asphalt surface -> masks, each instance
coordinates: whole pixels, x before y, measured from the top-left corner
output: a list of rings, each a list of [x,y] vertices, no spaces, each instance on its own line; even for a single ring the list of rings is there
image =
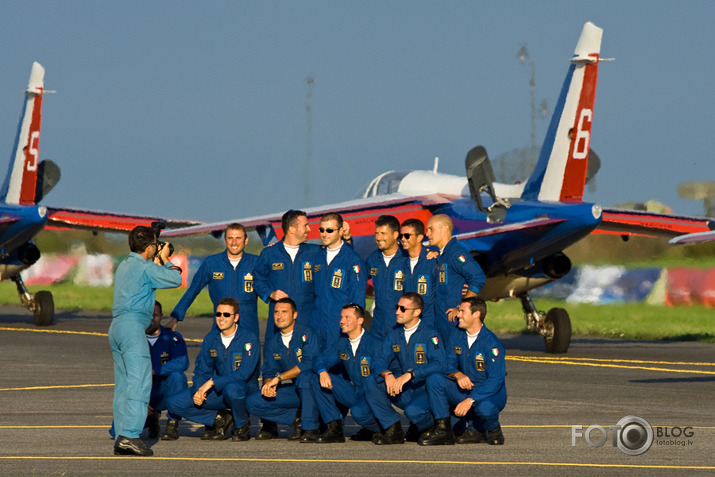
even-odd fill
[[[378,446],[360,441],[341,444],[300,444],[281,439],[272,441],[224,442],[201,441],[198,437],[204,428],[182,421],[178,442],[145,440],[156,453],[152,458],[114,457],[109,434],[113,385],[112,359],[106,335],[111,316],[92,312],[57,312],[55,326],[35,328],[31,314],[20,307],[0,307],[0,475],[196,475],[200,474],[221,475],[450,475],[484,473],[488,475],[619,474],[645,475],[664,474],[712,475],[715,467],[715,345],[702,343],[621,341],[575,337],[567,355],[546,355],[539,336],[503,336],[507,357],[508,404],[500,417],[506,440],[505,446],[469,445],[422,447],[414,443],[392,446]],[[628,455],[613,445],[614,426],[629,415],[644,418],[654,437],[650,449],[639,455]],[[178,329],[188,341],[191,361],[198,353],[201,338],[211,328],[210,318],[188,318]],[[596,445],[606,436],[606,444],[595,448],[579,435],[592,425],[601,426],[607,435],[595,426],[588,437]],[[349,417],[345,423],[348,436],[358,429]],[[633,427],[636,420],[628,418],[624,424]],[[642,450],[646,445],[635,443],[630,447]],[[288,428],[281,428],[282,437],[288,434]],[[259,431],[254,421],[252,436]]]

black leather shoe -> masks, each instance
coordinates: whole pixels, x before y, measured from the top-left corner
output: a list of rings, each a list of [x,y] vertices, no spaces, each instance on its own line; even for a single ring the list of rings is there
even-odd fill
[[[250,438],[250,422],[239,428],[234,428],[232,437],[232,441],[248,441]]]
[[[293,441],[300,440],[302,435],[301,430],[301,418],[299,414],[297,414],[294,419],[293,426],[293,433],[287,438],[289,441]]]
[[[229,431],[233,425],[233,416],[229,411],[225,410],[220,410],[217,414],[215,418],[213,427],[214,429],[213,435],[211,437],[212,440],[222,440],[229,436]]]
[[[299,440],[300,443],[314,443],[318,442],[319,432],[318,428],[315,430],[307,430],[303,431],[301,436]]]
[[[373,437],[375,433],[365,428],[361,428],[358,432],[350,437],[350,441],[366,442],[364,441],[372,441]]]
[[[412,423],[411,422],[407,432],[405,436],[406,441],[411,442],[417,442],[421,434],[417,427],[417,426]]]
[[[164,433],[161,437],[161,440],[169,441],[178,439],[178,428],[179,422],[176,420],[169,419],[167,422]]]
[[[386,429],[383,434],[376,434],[373,438],[373,443],[376,445],[382,445],[403,444],[405,441],[405,436],[400,422],[397,422]]]
[[[432,445],[455,445],[455,438],[451,426],[451,417],[436,420],[433,428],[423,434],[418,440],[418,444],[423,446]]]
[[[114,446],[114,455],[128,455],[147,456],[151,456],[154,454],[152,450],[146,447],[146,446],[142,440],[138,438],[129,438],[122,436],[118,436]]]
[[[328,423],[326,431],[318,437],[317,442],[320,443],[344,443],[345,441],[344,433],[343,428],[342,421],[338,419]]]
[[[493,445],[504,445],[504,437],[500,425],[497,426],[497,427],[489,431],[488,430],[487,440],[488,444]]]
[[[261,429],[254,439],[259,440],[267,440],[274,439],[278,437],[278,433],[277,424],[274,422],[264,420],[263,424]]]
[[[487,441],[483,433],[475,429],[468,429],[462,434],[456,437],[456,444],[471,444],[486,443]]]
[[[212,440],[215,432],[215,430],[214,426],[205,426],[205,430],[204,431],[200,437],[201,440]]]
[[[159,435],[161,431],[160,426],[160,422],[161,411],[153,411],[148,417],[148,437],[152,439],[156,439]]]

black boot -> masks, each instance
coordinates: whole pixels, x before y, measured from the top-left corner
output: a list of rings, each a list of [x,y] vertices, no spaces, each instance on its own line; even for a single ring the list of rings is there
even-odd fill
[[[229,411],[225,410],[220,410],[217,414],[215,418],[213,428],[214,428],[213,435],[209,438],[212,440],[223,440],[230,434],[228,434],[233,424],[233,416]]]
[[[161,431],[160,426],[160,422],[161,411],[155,411],[149,414],[147,421],[148,421],[148,437],[152,439],[156,439],[159,435]]]
[[[114,446],[114,455],[128,455],[147,456],[151,456],[154,454],[152,450],[146,447],[146,446],[142,440],[138,438],[129,438],[122,436],[118,436]]]
[[[436,420],[433,428],[429,431],[424,433],[418,440],[418,444],[423,446],[430,445],[455,445],[455,438],[451,426],[451,417]]]
[[[488,430],[487,441],[490,445],[504,445],[504,437],[500,425],[497,425],[497,427],[489,431]]]
[[[314,443],[318,442],[319,432],[318,428],[315,430],[306,430],[302,431],[302,434],[299,440],[300,443]]]
[[[342,420],[338,419],[330,422],[328,424],[327,430],[323,434],[318,437],[317,442],[320,443],[344,443],[345,439],[343,429]]]
[[[295,417],[294,419],[293,426],[293,431],[291,435],[287,438],[289,441],[293,441],[300,440],[301,438],[301,421],[300,412],[298,412]]]
[[[372,442],[376,445],[380,445],[403,444],[405,441],[405,436],[400,422],[397,422],[386,429],[384,433],[375,435]]]
[[[179,423],[178,420],[169,419],[166,425],[164,434],[161,436],[161,440],[178,440],[178,427]]]
[[[456,437],[456,444],[471,444],[486,443],[487,441],[483,433],[475,429],[467,429],[464,433]]]
[[[232,437],[232,441],[248,441],[250,438],[250,421],[240,428],[234,428]]]
[[[278,437],[278,431],[276,423],[271,421],[263,420],[263,424],[261,429],[254,439],[259,440],[265,440],[274,439]]]

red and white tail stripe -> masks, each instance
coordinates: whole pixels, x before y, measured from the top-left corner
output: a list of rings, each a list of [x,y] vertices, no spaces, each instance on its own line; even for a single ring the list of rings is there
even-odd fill
[[[41,122],[41,112],[44,74],[45,70],[39,63],[33,62],[28,88],[25,93],[26,99],[18,130],[11,164],[3,188],[5,202],[11,204],[31,205],[35,204],[36,194],[37,172],[39,160],[39,145]]]
[[[571,60],[572,64],[564,84],[535,169],[524,188],[523,198],[534,199],[545,201],[582,201],[585,184],[592,125],[601,41],[603,30],[588,21],[584,26]]]

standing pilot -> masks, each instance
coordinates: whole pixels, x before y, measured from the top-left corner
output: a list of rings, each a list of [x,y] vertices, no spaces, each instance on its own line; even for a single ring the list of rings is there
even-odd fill
[[[206,257],[194,276],[190,285],[171,314],[172,320],[166,325],[173,328],[177,321],[182,321],[188,309],[204,287],[208,286],[209,295],[215,309],[219,300],[226,297],[230,297],[238,300],[241,311],[241,318],[239,326],[242,330],[246,330],[258,336],[259,332],[257,310],[257,297],[254,291],[254,268],[259,256],[250,254],[244,251],[245,247],[248,242],[248,235],[243,225],[236,223],[232,223],[225,229],[224,236],[226,251]],[[212,327],[216,329],[216,321]]]

